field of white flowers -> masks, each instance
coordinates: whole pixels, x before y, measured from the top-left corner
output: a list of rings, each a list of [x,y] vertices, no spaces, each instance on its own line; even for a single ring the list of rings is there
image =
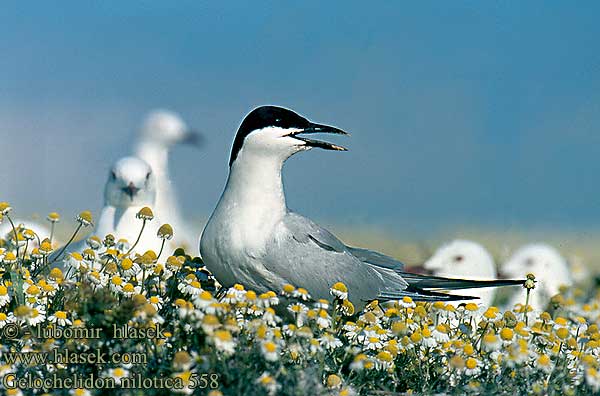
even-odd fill
[[[291,285],[260,295],[239,285],[217,292],[215,282],[199,258],[186,255],[184,251],[166,252],[165,243],[174,234],[170,226],[163,224],[157,236],[157,250],[133,255],[134,241],[120,240],[117,235],[88,238],[88,248],[81,253],[68,253],[64,263],[51,257],[61,256],[50,235],[39,235],[15,225],[6,236],[0,236],[0,335],[0,388],[5,395],[38,394],[94,395],[99,394],[148,395],[182,394],[235,395],[321,395],[488,394],[579,395],[600,394],[600,291],[596,285],[565,289],[552,298],[546,312],[528,312],[526,301],[505,313],[494,307],[480,308],[474,302],[457,306],[440,303],[415,303],[409,298],[393,303],[372,302],[361,312],[357,312],[347,297],[353,292],[340,283],[331,286],[331,299],[314,301],[302,285]],[[74,239],[94,222],[88,211],[78,214]],[[12,207],[7,203],[0,203],[1,221],[12,223]],[[140,224],[152,220],[151,210],[139,212]],[[54,213],[47,216],[53,231],[60,217]],[[533,276],[523,286],[536,293]]]

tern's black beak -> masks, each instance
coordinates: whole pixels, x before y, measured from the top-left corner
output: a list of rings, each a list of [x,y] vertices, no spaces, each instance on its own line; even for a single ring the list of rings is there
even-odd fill
[[[134,184],[130,182],[128,186],[122,189],[130,198],[132,201],[135,194],[136,195],[140,188],[137,188]]]
[[[198,148],[202,146],[204,142],[204,138],[202,134],[195,130],[187,130],[184,137],[183,138],[180,142],[181,144],[193,146]]]
[[[306,138],[298,135],[308,134],[325,133],[333,134],[348,135],[348,133],[338,128],[331,126],[313,123],[309,123],[309,125],[300,131],[291,134],[289,135],[293,137],[304,142],[306,146],[320,148],[328,150],[347,151],[347,149],[343,147],[327,142],[311,139]]]

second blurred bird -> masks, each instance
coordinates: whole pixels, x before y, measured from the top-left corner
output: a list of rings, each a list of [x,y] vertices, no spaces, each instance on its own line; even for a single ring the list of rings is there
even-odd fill
[[[183,247],[188,249],[195,246],[198,236],[191,233],[187,225],[182,219],[176,193],[169,172],[169,158],[170,150],[175,146],[181,144],[199,147],[202,143],[203,139],[198,132],[190,128],[179,115],[171,111],[162,109],[150,112],[144,119],[133,147],[133,154],[148,163],[152,169],[156,182],[156,202],[153,211],[160,217],[162,222],[169,223],[174,229],[174,237],[170,244],[171,248]]]

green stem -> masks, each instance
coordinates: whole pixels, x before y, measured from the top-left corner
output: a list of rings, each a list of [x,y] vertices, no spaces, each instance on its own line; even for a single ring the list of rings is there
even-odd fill
[[[63,247],[55,257],[49,264],[52,264],[60,258],[70,244],[72,243],[80,229],[81,229],[83,225],[84,224],[80,223],[79,224],[71,237],[67,243]]]
[[[527,316],[528,309],[528,305],[530,294],[530,290],[532,290],[528,288],[526,292],[526,301],[524,311],[524,320],[526,325],[528,325],[528,314]]]
[[[55,222],[51,222],[51,229],[49,239],[51,244],[52,244],[54,232],[55,226]]]
[[[135,242],[127,252],[124,256],[128,256],[133,250],[139,242],[140,240],[146,224],[147,219],[144,219],[143,222],[141,229]]]
[[[24,263],[26,258],[26,254],[28,247],[28,242],[30,241],[26,240],[25,248],[23,253],[22,262]]]
[[[140,294],[143,294],[144,289],[145,277],[145,265],[143,269],[142,267],[142,274],[141,287]]]
[[[165,244],[166,240],[164,238],[162,241],[160,250],[157,257],[157,261],[159,259],[163,251]]]
[[[8,214],[6,214],[6,216],[10,223],[14,234],[16,250],[16,256],[18,259],[19,255],[19,251],[18,234],[16,230],[16,228],[12,220]]]

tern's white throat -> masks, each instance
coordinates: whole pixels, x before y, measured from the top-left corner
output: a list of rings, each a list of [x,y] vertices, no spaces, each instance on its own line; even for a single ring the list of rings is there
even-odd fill
[[[285,159],[274,156],[268,156],[243,150],[231,166],[228,179],[219,205],[223,205],[225,210],[239,219],[238,224],[252,225],[260,229],[273,225],[284,216],[287,210],[282,178],[282,167]]]

